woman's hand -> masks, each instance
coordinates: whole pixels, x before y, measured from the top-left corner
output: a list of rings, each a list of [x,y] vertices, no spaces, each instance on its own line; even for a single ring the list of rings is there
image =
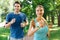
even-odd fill
[[[39,21],[40,27],[43,27],[44,25],[44,21],[42,20]]]

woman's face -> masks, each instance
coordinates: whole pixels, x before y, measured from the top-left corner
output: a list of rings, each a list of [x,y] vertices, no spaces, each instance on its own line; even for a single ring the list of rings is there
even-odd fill
[[[14,7],[14,11],[19,12],[21,8],[20,5],[21,4],[15,4]]]
[[[36,9],[36,13],[37,17],[43,16],[44,12],[44,8],[40,7],[37,7]]]

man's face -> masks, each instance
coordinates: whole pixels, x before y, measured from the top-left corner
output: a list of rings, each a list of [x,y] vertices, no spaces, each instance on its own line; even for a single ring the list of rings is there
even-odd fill
[[[14,6],[14,11],[19,12],[21,8],[20,4],[17,4],[17,2]]]

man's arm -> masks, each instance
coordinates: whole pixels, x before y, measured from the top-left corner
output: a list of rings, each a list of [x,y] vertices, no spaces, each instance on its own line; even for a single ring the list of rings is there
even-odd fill
[[[24,21],[26,22],[21,23],[21,27],[26,27],[24,26],[28,25],[28,20]]]
[[[11,26],[11,23],[12,25],[15,21],[15,18],[13,19],[9,22],[5,24],[5,28],[7,28]]]
[[[6,29],[7,28],[11,26],[11,22],[7,23],[4,25]]]

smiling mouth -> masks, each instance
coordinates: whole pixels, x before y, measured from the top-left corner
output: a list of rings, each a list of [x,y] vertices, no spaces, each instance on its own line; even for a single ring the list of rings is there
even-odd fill
[[[41,15],[43,14],[38,14]]]

